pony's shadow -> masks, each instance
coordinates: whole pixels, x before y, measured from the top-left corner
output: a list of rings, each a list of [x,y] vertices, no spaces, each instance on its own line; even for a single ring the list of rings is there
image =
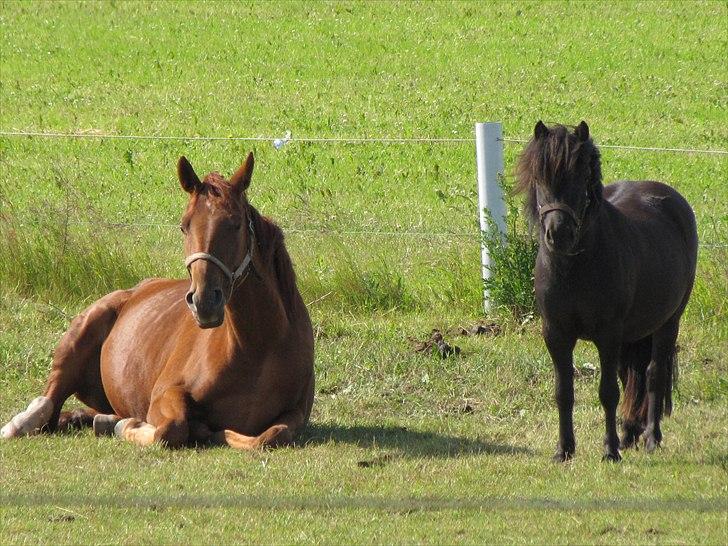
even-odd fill
[[[315,424],[311,423],[299,438],[297,444],[304,446],[320,445],[331,442],[354,445],[364,448],[376,447],[385,450],[395,450],[407,457],[426,457],[449,458],[480,454],[505,455],[534,454],[531,450],[525,447],[483,441],[425,431],[418,431],[400,426],[345,425]]]

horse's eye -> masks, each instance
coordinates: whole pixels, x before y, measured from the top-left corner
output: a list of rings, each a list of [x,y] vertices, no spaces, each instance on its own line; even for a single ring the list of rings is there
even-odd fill
[[[182,225],[179,226],[180,231],[184,234],[186,233],[185,227]]]

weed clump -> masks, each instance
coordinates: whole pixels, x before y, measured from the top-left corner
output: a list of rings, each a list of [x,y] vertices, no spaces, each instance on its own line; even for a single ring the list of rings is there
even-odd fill
[[[490,278],[484,281],[485,288],[488,292],[493,309],[504,310],[513,315],[516,319],[520,320],[537,313],[534,288],[534,269],[536,256],[538,249],[538,241],[529,228],[527,222],[520,213],[517,205],[511,199],[507,200],[506,233],[502,235],[493,222],[489,222],[490,229],[482,233],[483,243],[488,250],[491,259]]]

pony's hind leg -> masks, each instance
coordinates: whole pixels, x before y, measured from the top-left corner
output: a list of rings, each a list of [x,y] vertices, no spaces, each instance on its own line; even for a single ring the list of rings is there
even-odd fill
[[[113,411],[103,389],[100,373],[100,356],[101,348],[116,320],[119,311],[131,294],[130,290],[120,290],[107,295],[90,306],[74,319],[55,350],[51,369],[44,394],[32,401],[26,410],[14,416],[8,424],[3,427],[0,436],[7,438],[30,435],[42,428],[52,431],[57,430],[62,407],[67,398],[74,394],[82,401],[96,410],[108,413]]]
[[[671,404],[671,397],[672,379],[675,362],[676,343],[679,327],[679,316],[675,316],[653,334],[652,356],[647,371],[647,422],[643,437],[645,444],[645,448],[648,452],[652,452],[660,445],[662,438],[660,423],[663,413],[670,414],[672,409]]]

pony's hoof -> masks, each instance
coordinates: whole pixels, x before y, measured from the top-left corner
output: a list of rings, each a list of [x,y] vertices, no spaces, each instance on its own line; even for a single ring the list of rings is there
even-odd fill
[[[5,438],[9,438],[25,436],[35,434],[43,425],[47,424],[53,412],[53,404],[50,398],[44,396],[40,396],[31,401],[26,410],[14,416],[0,431],[0,437]]]
[[[603,455],[602,460],[604,462],[620,462],[622,459],[621,455],[618,450],[614,452],[608,452]]]
[[[553,455],[552,460],[555,463],[562,463],[570,461],[573,457],[573,452],[563,451],[559,450]]]
[[[98,414],[94,416],[93,425],[93,430],[96,437],[107,436],[113,436],[115,427],[118,422],[122,419],[115,415],[110,415]]]
[[[645,451],[648,453],[653,453],[659,446],[660,448],[660,442],[653,437],[650,436],[645,439]]]
[[[620,440],[619,450],[626,450],[632,448],[638,449],[638,443],[636,439],[631,435],[626,435]]]

